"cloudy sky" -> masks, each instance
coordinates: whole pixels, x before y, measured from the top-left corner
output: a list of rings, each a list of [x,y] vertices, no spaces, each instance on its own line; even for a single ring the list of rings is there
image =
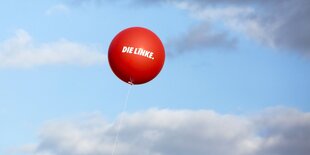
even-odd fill
[[[271,0],[267,2],[258,0],[113,0],[52,0],[48,1],[30,0],[0,1],[0,123],[0,154],[13,155],[110,155],[113,151],[114,139],[119,129],[119,142],[115,154],[122,155],[265,155],[309,155],[310,149],[310,0]],[[117,33],[123,29],[131,26],[139,26],[148,28],[155,32],[162,40],[166,49],[167,58],[163,69],[157,78],[147,84],[132,87],[128,100],[128,107],[125,113],[121,114],[123,105],[130,86],[120,80],[112,73],[107,61],[107,50],[110,42]],[[123,119],[120,129],[118,122]]]

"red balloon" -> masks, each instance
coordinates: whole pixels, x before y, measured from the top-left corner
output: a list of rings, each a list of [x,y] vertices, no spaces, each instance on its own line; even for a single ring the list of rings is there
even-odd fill
[[[124,30],[117,34],[113,40],[110,45],[108,53],[108,58],[110,66],[115,75],[120,79],[125,82],[131,84],[143,84],[148,82],[155,78],[159,73],[164,65],[165,57],[165,52],[164,47],[161,41],[157,35],[151,31],[145,28],[139,27],[132,27]]]

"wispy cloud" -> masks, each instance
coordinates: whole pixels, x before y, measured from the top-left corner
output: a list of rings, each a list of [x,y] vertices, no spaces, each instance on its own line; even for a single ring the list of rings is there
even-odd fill
[[[226,0],[196,0],[192,1],[186,0],[171,0],[172,4],[181,9],[187,10],[191,13],[193,17],[197,18],[205,22],[224,22],[228,28],[233,31],[239,31],[269,46],[282,49],[287,49],[309,55],[310,51],[310,33],[309,29],[310,25],[310,18],[307,17],[310,13],[310,8],[309,1],[305,0],[291,0],[283,1],[273,0],[266,2],[262,2],[259,0],[253,0],[249,1],[245,0],[230,1]]]
[[[156,109],[124,115],[123,123],[120,130],[120,142],[117,149],[117,154],[124,155],[190,155],[188,154],[203,155],[207,154],[214,155],[274,155],[278,154],[285,155],[308,155],[310,148],[310,114],[293,109],[285,108],[276,108],[267,110],[254,117],[220,114],[213,111],[205,110],[194,111],[190,110],[160,110]],[[111,154],[117,129],[116,125],[107,122],[99,115],[91,115],[91,116],[75,120],[59,121],[51,122],[41,129],[39,138],[39,142],[32,145],[28,145],[21,150],[32,155],[95,155],[102,155]]]
[[[66,14],[70,12],[70,8],[64,4],[60,4],[53,6],[47,9],[45,13],[46,15],[61,14]]]
[[[167,44],[167,46],[171,49],[168,54],[174,55],[180,53],[184,53],[188,51],[198,50],[201,51],[210,51],[210,49],[231,49],[235,48],[237,43],[237,39],[236,38],[232,38],[227,32],[217,32],[211,29],[208,23],[204,23],[197,26],[193,27],[186,33],[176,38],[171,39]]]
[[[114,2],[110,0],[69,0],[70,4],[75,5],[81,5],[89,3],[92,4],[100,5],[105,1],[107,1]]]
[[[103,63],[105,59],[105,55],[99,52],[98,48],[73,42],[63,39],[58,40],[58,41],[39,44],[35,42],[29,34],[24,30],[17,30],[14,36],[0,43],[0,68],[29,68],[38,66],[49,65],[59,65],[63,64],[76,65],[84,65],[82,66],[94,65]]]

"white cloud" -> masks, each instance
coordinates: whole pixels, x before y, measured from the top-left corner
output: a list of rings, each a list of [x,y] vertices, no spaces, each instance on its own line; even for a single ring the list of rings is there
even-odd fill
[[[310,148],[310,114],[292,109],[282,108],[276,108],[260,114],[256,117],[229,115],[220,114],[213,111],[205,110],[194,111],[188,110],[160,110],[156,109],[130,114],[126,114],[120,132],[120,142],[117,149],[117,155],[191,155],[203,155],[207,154],[212,155],[228,155],[232,154],[237,155],[308,155]],[[116,125],[106,122],[100,115],[95,115],[87,117],[71,120],[50,122],[40,131],[39,141],[35,145],[31,145],[22,151],[31,155],[107,155],[112,153],[113,144],[116,133]]]
[[[26,68],[45,65],[67,64],[74,65],[92,65],[104,63],[105,55],[99,52],[98,48],[94,47],[73,42],[63,39],[53,42],[38,44],[34,42],[32,38],[26,31],[22,30],[18,30],[14,36],[0,43],[0,68]]]
[[[70,12],[70,8],[67,6],[63,4],[59,4],[54,6],[53,6],[46,10],[45,13],[46,15],[61,14],[66,14]]]

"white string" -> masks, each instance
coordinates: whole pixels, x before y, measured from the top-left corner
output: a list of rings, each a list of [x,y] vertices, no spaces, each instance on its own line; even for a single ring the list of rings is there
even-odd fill
[[[118,122],[116,134],[114,141],[114,143],[112,155],[114,155],[117,147],[118,147],[119,137],[121,127],[123,120],[124,117],[123,116],[127,109],[128,101],[131,91],[132,87],[132,85],[133,84],[129,83],[130,84],[125,100],[122,111],[119,122]]]

